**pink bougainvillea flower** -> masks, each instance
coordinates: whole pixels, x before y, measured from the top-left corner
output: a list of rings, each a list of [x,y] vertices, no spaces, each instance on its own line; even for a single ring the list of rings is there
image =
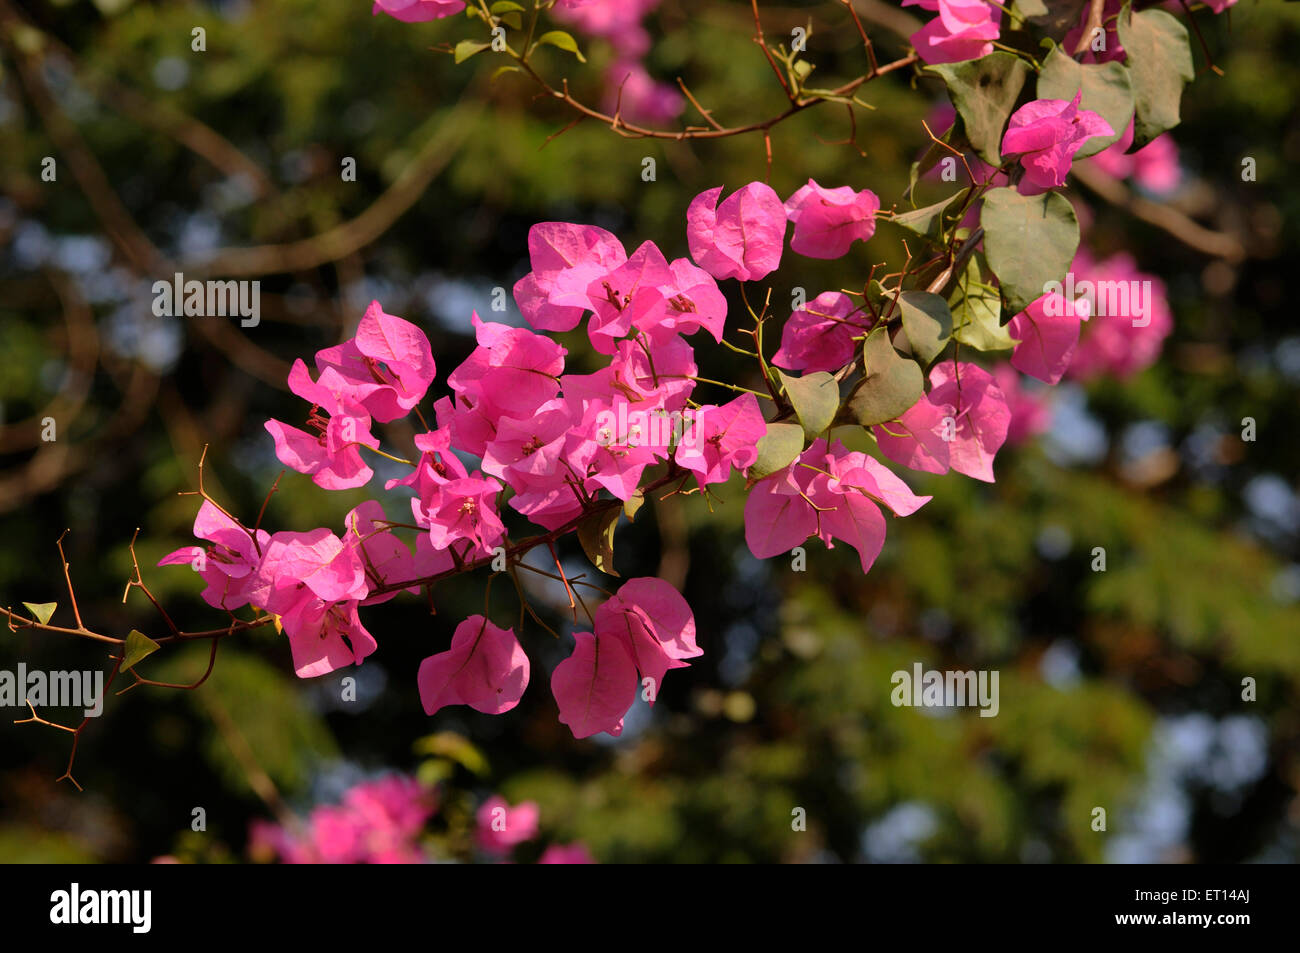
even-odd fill
[[[1079,339],[1081,319],[1088,316],[1078,310],[1074,301],[1057,292],[1049,292],[1029,304],[1026,309],[1012,318],[1007,327],[1008,334],[1018,342],[1012,352],[1011,363],[1016,369],[1049,384],[1057,384],[1067,370]]]
[[[517,845],[536,838],[538,832],[540,811],[536,802],[526,801],[512,807],[501,795],[494,795],[483,803],[476,813],[477,828],[476,837],[479,846],[490,853],[505,854]]]
[[[358,405],[348,403],[344,412],[325,418],[314,408],[307,423],[319,432],[314,435],[273,419],[265,422],[264,427],[273,438],[277,458],[289,468],[312,477],[312,481],[324,489],[337,490],[353,488],[365,485],[373,475],[373,471],[364,461],[358,448],[362,445],[375,449],[379,447],[379,440],[370,433],[371,420]]]
[[[825,468],[832,477],[827,484],[827,489],[836,493],[845,493],[851,488],[889,508],[897,516],[904,517],[912,514],[933,497],[916,495],[906,483],[881,462],[861,452],[849,452],[837,442],[826,455]]]
[[[242,527],[210,501],[204,500],[196,516],[193,528],[194,535],[211,543],[207,548],[196,546],[183,547],[163,557],[157,565],[190,564],[207,584],[202,596],[207,603],[215,608],[234,610],[248,603],[255,572],[261,560],[259,548],[264,552],[271,536],[264,530],[256,530],[257,543]]]
[[[344,863],[418,863],[426,859],[417,841],[427,821],[436,809],[433,795],[413,778],[391,776],[361,783],[346,791],[339,805],[320,805],[313,810],[306,823],[291,828],[259,820],[251,823],[249,835],[250,855],[259,860],[278,858],[283,862],[293,864]]]
[[[915,405],[895,420],[872,428],[879,447],[886,457],[911,469],[941,474],[950,470],[950,443],[949,424],[955,430],[955,420],[949,416],[948,409],[933,403],[924,395]]]
[[[576,303],[564,301],[564,288],[581,289],[583,295],[589,283],[628,260],[623,246],[613,234],[595,226],[555,222],[537,223],[530,228],[528,241],[532,271],[515,285],[514,294],[522,315],[538,330],[567,331],[576,327],[588,305],[583,297]],[[556,292],[556,281],[562,277],[561,289]]]
[[[422,22],[448,17],[462,12],[465,8],[464,0],[376,0],[372,9],[372,15],[377,15],[381,12],[407,23]]]
[[[716,279],[734,278],[744,281],[760,279],[775,270],[780,263],[787,221],[785,208],[776,193],[764,183],[751,182],[719,203],[723,188],[719,187],[702,192],[691,202],[687,212],[687,235],[692,258],[702,268]]]
[[[836,259],[845,255],[854,241],[870,239],[875,232],[875,216],[880,207],[879,197],[869,190],[854,191],[850,186],[825,189],[810,178],[807,183],[795,192],[784,204],[788,217],[795,227],[790,246],[793,251],[808,257],[823,259]]]
[[[1051,408],[1045,391],[1032,391],[1024,387],[1020,376],[1009,363],[999,363],[993,370],[994,377],[1004,396],[1011,414],[1011,418],[1008,430],[1007,443],[1011,445],[1022,443],[1046,431],[1051,426]]]
[[[634,60],[621,60],[612,64],[606,71],[606,89],[603,107],[611,115],[617,113],[631,122],[657,124],[668,122],[682,113],[686,101],[682,94],[671,85],[655,80],[640,63]]]
[[[815,499],[808,491],[817,475],[813,471],[799,468],[798,464],[818,458],[819,454],[810,448],[791,466],[763,478],[751,487],[746,499],[744,515],[746,544],[756,557],[765,558],[785,554],[818,532],[819,522]]]
[[[372,301],[358,326],[357,334],[341,344],[318,351],[314,359],[321,377],[313,382],[302,360],[295,361],[288,378],[290,391],[333,414],[342,413],[345,402],[357,404],[378,421],[387,422],[405,416],[424,396],[436,372],[428,339],[416,325],[384,312],[377,301]]]
[[[1114,135],[1114,131],[1105,119],[1093,111],[1080,109],[1081,90],[1070,101],[1042,99],[1028,103],[1012,114],[1000,148],[1004,156],[1019,155],[1025,174],[1021,183],[1022,191],[1028,195],[1064,185],[1075,154],[1089,137]]]
[[[364,599],[368,593],[363,562],[359,552],[325,527],[305,532],[282,531],[271,535],[263,549],[263,557],[250,595],[254,604],[271,612],[282,614],[304,594],[311,595],[327,603]]]
[[[765,558],[786,553],[814,534],[831,549],[838,538],[857,550],[864,573],[870,570],[884,543],[887,525],[876,503],[884,504],[899,516],[909,515],[931,498],[916,496],[898,477],[873,458],[858,452],[850,452],[838,441],[830,447],[824,439],[818,439],[788,468],[766,477],[752,487],[745,508],[746,541],[754,555]]]
[[[582,478],[584,488],[591,493],[603,488],[621,500],[628,500],[635,494],[645,468],[655,463],[659,455],[654,448],[640,443],[644,435],[636,426],[637,413],[645,414],[645,410],[631,408],[629,402],[620,397],[610,401],[591,401],[587,403],[581,423],[570,432],[565,455]],[[625,432],[620,432],[618,421],[634,422]]]
[[[460,554],[489,554],[505,536],[505,528],[496,509],[496,499],[503,487],[497,480],[475,473],[463,478],[440,483],[436,491],[428,498],[415,501],[417,520],[428,522],[429,537],[435,549],[444,550],[461,539],[473,544]]]
[[[481,615],[473,615],[457,625],[449,649],[425,658],[420,665],[417,679],[422,703],[427,714],[431,715],[447,705],[463,704],[488,714],[499,714],[512,709],[518,704],[529,681],[530,663],[511,629],[501,629]]]
[[[1138,185],[1152,193],[1160,195],[1167,194],[1175,190],[1181,182],[1182,172],[1179,162],[1177,148],[1171,136],[1166,133],[1157,137],[1141,149],[1129,154],[1134,134],[1134,125],[1131,120],[1123,135],[1114,144],[1088,160],[1112,178],[1121,179],[1132,178]]]
[[[641,399],[662,405],[664,409],[671,411],[683,409],[695,385],[692,379],[698,372],[693,349],[678,335],[648,343],[637,341],[622,341],[610,366],[612,377],[611,385],[615,391],[632,398],[639,394]]]
[[[660,346],[668,345],[676,334],[692,334],[701,329],[705,330],[717,341],[721,341],[724,330],[727,308],[726,300],[712,276],[686,259],[680,257],[669,264],[670,278],[658,287],[659,297],[649,302],[632,317],[634,326],[645,333],[653,344]]]
[[[352,664],[359,664],[377,648],[377,643],[359,620],[357,600],[331,602],[306,594],[281,614],[281,624],[290,644],[295,672],[301,678],[320,676]]]
[[[1164,283],[1154,276],[1140,271],[1130,254],[1119,253],[1097,262],[1085,250],[1079,249],[1071,267],[1075,288],[1090,299],[1091,316],[1083,330],[1068,372],[1071,378],[1085,380],[1108,374],[1121,378],[1129,377],[1154,363],[1174,325]]]
[[[660,0],[557,0],[554,11],[557,18],[571,23],[584,32],[594,36],[610,38],[637,25],[642,18],[659,4]]]
[[[345,529],[344,542],[358,551],[370,589],[382,586],[391,581],[405,581],[436,570],[423,570],[408,545],[396,537],[393,531],[382,526],[387,518],[382,506],[377,500],[366,500],[347,514],[344,521]],[[368,605],[387,601],[398,595],[396,591],[367,598],[361,604]],[[413,586],[405,590],[414,594],[419,592],[419,586]],[[450,568],[454,563],[448,554],[445,568]]]
[[[665,300],[661,287],[672,284],[674,277],[666,258],[653,242],[647,241],[634,251],[625,263],[591,281],[586,292],[588,305],[593,314],[588,323],[588,334],[594,348],[603,354],[614,354],[618,340],[630,334],[634,320]]]
[[[998,39],[1001,10],[983,0],[903,0],[902,6],[918,6],[929,11],[937,11],[940,15],[910,37],[919,57],[926,63],[933,64],[960,62],[980,58],[993,52],[992,41]]]
[[[1005,441],[1010,420],[1010,413],[1003,394],[990,373],[977,365],[949,361],[934,365],[930,374],[931,391],[927,396],[930,402],[943,408],[952,419],[949,447],[951,469],[986,482],[994,482],[993,465],[994,456]]]
[[[392,389],[396,403],[405,412],[422,400],[437,371],[427,336],[415,324],[384,312],[378,301],[372,301],[359,324],[354,340],[366,368],[377,381]],[[377,361],[387,366],[388,375],[374,366]],[[387,419],[377,414],[377,419]]]
[[[457,404],[480,408],[489,422],[500,416],[525,417],[531,415],[537,406],[556,396],[559,390],[559,376],[563,373],[566,350],[550,339],[524,328],[514,328],[503,324],[482,321],[475,312],[471,318],[478,345],[468,358],[448,376],[447,383],[457,395]],[[486,446],[463,441],[457,432],[457,447],[481,456]]]
[[[553,844],[547,847],[537,862],[539,864],[595,864],[596,862],[584,845],[579,843],[568,845]]]
[[[559,721],[569,726],[575,738],[582,739],[603,731],[616,737],[622,733],[624,716],[636,699],[638,683],[635,660],[625,641],[614,635],[597,635],[590,632],[577,632],[575,649],[569,657],[556,666],[552,675],[551,687],[559,709]]]
[[[757,442],[765,435],[766,427],[756,396],[752,394],[743,394],[722,406],[706,405],[697,408],[675,451],[674,459],[679,466],[694,473],[701,490],[708,484],[726,482],[733,469],[742,472],[753,464],[757,457]]]
[[[837,291],[828,291],[820,294],[801,309],[795,311],[783,327],[781,345],[772,358],[772,363],[780,367],[808,372],[837,370],[852,360],[856,346],[854,337],[863,335],[873,323],[869,315],[862,312],[848,295]]]
[[[596,611],[593,624],[597,648],[604,647],[609,641],[620,641],[624,644],[642,678],[650,680],[648,700],[652,705],[660,690],[665,673],[670,669],[688,666],[685,660],[704,654],[696,643],[694,616],[687,602],[677,590],[668,583],[655,577],[638,577],[628,581]]]
[[[532,490],[517,494],[510,499],[510,506],[536,524],[548,530],[556,530],[568,524],[583,511],[584,503],[571,485],[566,483],[550,488]]]
[[[562,483],[567,471],[561,460],[568,432],[576,424],[571,403],[562,399],[554,399],[539,405],[533,416],[523,419],[504,417],[500,419],[493,439],[487,445],[482,464],[483,471],[506,482],[517,492],[551,488]]]

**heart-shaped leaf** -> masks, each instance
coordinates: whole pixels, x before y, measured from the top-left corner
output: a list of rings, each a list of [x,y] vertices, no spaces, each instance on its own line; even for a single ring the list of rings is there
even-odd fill
[[[47,624],[57,606],[56,602],[36,604],[25,602],[23,604],[33,616],[42,624]]]
[[[781,382],[808,439],[815,439],[829,427],[839,408],[839,386],[833,375],[824,371],[806,374],[801,377],[792,377],[778,371]]]
[[[903,328],[913,354],[925,364],[931,363],[945,348],[952,333],[953,319],[946,301],[939,295],[922,291],[906,291],[898,298]]]
[[[924,376],[919,365],[914,361],[903,358],[895,351],[886,331],[868,334],[863,350],[865,374],[849,399],[849,408],[855,420],[862,425],[873,425],[895,419],[914,405],[924,395]]]
[[[897,215],[886,220],[916,234],[938,240],[943,232],[945,213],[954,202],[962,193],[958,192],[937,203]]]
[[[638,489],[628,500],[624,502],[623,511],[630,522],[634,521],[636,514],[645,502],[645,497],[643,489]]]
[[[1013,188],[1003,187],[989,191],[984,198],[980,221],[985,231],[985,247],[988,263],[1000,284],[1003,297],[1012,313],[1019,313],[1031,302],[1044,294],[1048,283],[1062,280],[1072,261],[1079,241],[1079,225],[1071,203],[1059,193],[1050,191],[1036,196],[1022,196]]]
[[[1001,163],[1000,149],[1003,132],[1030,70],[1022,59],[1011,53],[996,51],[977,60],[958,63],[932,65],[925,68],[943,78],[952,101],[962,119],[966,135],[980,157],[993,166]]]
[[[1180,121],[1180,105],[1183,88],[1195,75],[1188,31],[1176,18],[1163,10],[1151,9],[1133,13],[1127,4],[1117,20],[1118,37],[1127,55],[1136,110],[1132,151],[1145,145],[1161,133],[1178,125]]]
[[[123,670],[129,670],[140,661],[159,649],[158,643],[137,630],[132,629],[129,633],[125,641],[122,665]]]
[[[953,337],[962,343],[982,351],[1011,350],[1016,342],[1001,323],[1001,300],[997,287],[983,278],[982,257],[977,253],[968,264],[957,284],[950,302],[954,326]]]
[[[591,563],[602,572],[612,576],[618,576],[613,565],[613,543],[618,518],[622,510],[618,508],[611,508],[586,518],[579,523],[577,534],[581,545]]]
[[[759,440],[756,447],[757,459],[747,472],[749,480],[756,480],[783,469],[795,460],[803,450],[805,434],[802,425],[783,422],[773,422],[767,424],[765,435]]]

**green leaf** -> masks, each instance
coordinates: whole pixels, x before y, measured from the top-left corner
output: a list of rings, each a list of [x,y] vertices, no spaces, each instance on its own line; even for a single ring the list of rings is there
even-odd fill
[[[1048,8],[1043,0],[1016,0],[1011,7],[1022,16],[1028,18],[1043,16],[1048,13]]]
[[[895,419],[915,404],[924,395],[924,377],[920,366],[914,361],[903,358],[895,350],[886,331],[869,334],[864,344],[863,354],[866,372],[863,379],[855,389],[848,402],[851,413],[857,422],[864,425],[873,425]]]
[[[795,460],[803,450],[805,434],[802,425],[782,422],[767,423],[765,435],[757,443],[757,459],[747,472],[748,479],[756,480],[783,469]]]
[[[800,377],[791,377],[778,370],[778,376],[808,439],[815,439],[829,427],[839,408],[839,386],[833,375],[824,371],[804,375]]]
[[[523,72],[520,68],[512,64],[506,64],[497,68],[492,74],[489,81],[494,81],[501,76],[510,72]]]
[[[635,516],[646,500],[642,489],[638,489],[628,500],[624,502],[623,511],[630,522],[634,521]]]
[[[984,196],[980,222],[985,231],[985,247],[988,263],[1000,284],[1003,297],[1013,314],[1021,311],[1031,302],[1044,294],[1046,283],[1062,280],[1072,261],[1079,241],[1079,225],[1071,203],[1056,191],[1034,196],[1022,196],[1014,188],[1004,187],[991,190]]]
[[[57,606],[57,602],[38,604],[24,602],[23,604],[33,616],[42,624],[47,624]]]
[[[618,518],[622,510],[616,506],[605,511],[594,514],[578,524],[578,539],[589,560],[600,571],[612,576],[619,576],[613,566],[613,543]]]
[[[483,43],[472,41],[467,39],[459,42],[454,49],[454,62],[457,64],[461,63],[480,52],[490,47],[491,43]]]
[[[920,358],[923,364],[930,364],[945,348],[952,333],[953,319],[946,301],[939,295],[922,291],[907,291],[900,296],[899,301],[903,328],[913,354]]]
[[[983,279],[982,257],[977,252],[968,263],[954,291],[950,304],[954,326],[953,337],[964,344],[986,352],[1012,349],[1016,342],[1001,323],[1001,300],[998,288]]]
[[[1048,56],[1038,79],[1037,94],[1040,99],[1057,99],[1069,101],[1082,88],[1081,108],[1099,113],[1110,125],[1114,132],[1113,136],[1088,138],[1075,156],[1079,158],[1094,155],[1116,142],[1124,132],[1134,112],[1134,99],[1129,70],[1121,63],[1079,64],[1060,47],[1055,47]]]
[[[1187,29],[1173,16],[1163,10],[1151,9],[1132,14],[1127,4],[1118,19],[1118,37],[1125,50],[1131,74],[1136,113],[1132,150],[1141,148],[1161,133],[1178,125],[1180,121],[1180,102],[1184,85],[1193,79],[1195,74]]]
[[[537,39],[535,46],[546,44],[551,45],[571,53],[581,62],[585,63],[586,59],[581,53],[575,40],[569,33],[557,30],[545,33]]]
[[[490,769],[487,759],[480,749],[463,736],[455,732],[443,731],[417,739],[413,746],[416,753],[446,759],[461,765],[476,775],[486,775]]]
[[[526,12],[526,8],[512,0],[499,0],[490,6],[490,13],[496,16],[506,13],[515,12]]]
[[[129,670],[139,662],[153,653],[160,647],[158,643],[133,628],[129,633],[125,642],[122,666],[123,670]]]
[[[958,192],[937,203],[897,215],[892,218],[885,219],[916,234],[939,240],[942,235],[945,212],[962,193]]]
[[[925,67],[943,78],[952,101],[962,119],[966,134],[979,156],[994,167],[1001,163],[1000,145],[1004,129],[1030,69],[1018,56],[1000,51],[996,51],[978,60],[952,64],[939,64]]]

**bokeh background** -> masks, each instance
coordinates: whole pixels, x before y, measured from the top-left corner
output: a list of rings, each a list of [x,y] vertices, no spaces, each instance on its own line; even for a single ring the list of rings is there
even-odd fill
[[[473,810],[490,794],[539,804],[541,834],[515,856],[533,860],[544,844],[581,842],[598,861],[1291,862],[1300,854],[1300,334],[1291,293],[1300,247],[1300,4],[1243,0],[1223,16],[1196,15],[1219,76],[1200,50],[1176,139],[1182,183],[1160,202],[1216,234],[1229,253],[1213,254],[1133,213],[1134,184],[1113,202],[1076,183],[1069,193],[1092,211],[1085,242],[1099,257],[1123,251],[1165,282],[1176,323],[1157,364],[1135,376],[1054,388],[1049,431],[998,456],[998,483],[915,475],[934,502],[891,527],[883,555],[865,578],[852,550],[809,544],[807,572],[750,557],[743,541],[739,485],[711,513],[696,496],[653,505],[617,534],[616,564],[623,576],[657,574],[681,584],[696,614],[704,656],[668,679],[654,712],[638,702],[622,738],[576,741],[557,720],[548,671],[569,652],[571,620],[533,593],[562,641],[530,623],[521,634],[534,674],[520,707],[501,717],[450,708],[426,718],[414,684],[419,659],[445,647],[456,621],[482,609],[482,573],[439,587],[436,617],[410,596],[363,613],[381,648],[360,669],[298,681],[283,638],[268,630],[225,641],[209,682],[193,693],[144,688],[116,697],[82,736],[74,772],[85,792],[60,782],[70,741],[62,731],[0,719],[0,861],[247,861],[249,823],[334,802],[357,780],[401,771],[436,786],[439,809],[421,837],[430,857],[472,859]],[[492,312],[492,295],[527,272],[527,227],[545,219],[602,224],[633,247],[651,238],[672,258],[686,254],[684,209],[699,190],[764,178],[762,137],[683,142],[625,139],[590,121],[545,142],[573,118],[486,52],[459,65],[437,48],[483,31],[463,17],[412,26],[372,15],[365,0],[222,2],[0,0],[0,515],[0,602],[60,602],[55,621],[71,622],[54,542],[62,531],[83,617],[100,632],[164,631],[138,591],[122,604],[133,531],[148,583],[183,629],[222,625],[184,568],[147,568],[191,538],[198,457],[206,444],[208,491],[251,518],[280,469],[264,420],[299,421],[306,409],[284,386],[289,363],[348,336],[370,299],[424,327],[443,378],[471,349],[469,314],[518,322],[518,311]],[[900,197],[943,88],[904,69],[865,87],[854,149],[843,109],[819,106],[773,129],[771,185],[784,197],[808,179],[874,189],[887,207]],[[683,81],[726,124],[779,113],[784,97],[755,43],[749,3],[666,0],[648,17],[650,74]],[[228,318],[154,318],[149,286],[171,274],[167,261],[190,276],[261,280],[262,323],[247,330]],[[1000,715],[894,708],[889,674],[919,661],[929,668],[1000,670]],[[760,5],[770,35],[813,23],[808,56],[833,84],[863,72],[862,44],[841,3]],[[871,243],[830,264],[787,255],[773,297],[861,284],[872,261],[901,262],[900,232],[883,225]],[[365,492],[328,493],[290,472],[266,512],[268,529],[336,528]],[[104,648],[60,635],[0,632],[0,668],[107,668]],[[544,72],[598,103],[608,45],[578,34],[589,65],[555,48],[538,54]],[[875,0],[856,3],[884,61],[904,53],[913,13]],[[196,679],[208,659],[205,645],[158,653],[143,669],[153,679]],[[596,366],[580,335],[563,335],[572,369]],[[571,572],[593,572],[575,542],[560,551]],[[710,350],[702,374],[743,373]],[[57,418],[57,441],[40,440],[42,417]],[[341,700],[342,676],[357,678],[357,701]],[[508,587],[497,587],[503,615],[518,611]],[[41,180],[43,157],[57,158],[57,181]],[[1092,830],[1093,807],[1107,809],[1107,831]],[[206,832],[190,830],[194,807],[206,810]],[[1256,159],[1256,181],[1242,181],[1242,158]],[[1244,677],[1256,679],[1257,700],[1242,701]],[[1090,568],[1096,546],[1107,551],[1105,572]],[[399,425],[384,443],[410,441]]]

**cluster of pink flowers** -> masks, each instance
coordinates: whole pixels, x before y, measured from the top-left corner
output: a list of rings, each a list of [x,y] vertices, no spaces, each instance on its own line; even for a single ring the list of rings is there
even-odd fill
[[[1173,326],[1164,285],[1159,279],[1138,270],[1131,256],[1122,252],[1096,262],[1086,250],[1080,247],[1060,290],[1052,290],[1037,299],[1008,323],[1008,333],[1017,341],[1010,364],[1025,374],[1053,385],[1066,375],[1081,381],[1104,376],[1125,378],[1153,364]]]
[[[1160,355],[1164,341],[1173,330],[1173,320],[1164,283],[1157,277],[1139,270],[1131,255],[1122,251],[1097,261],[1086,249],[1080,248],[1071,267],[1076,289],[1085,281],[1091,285],[1081,296],[1085,309],[1090,315],[1070,362],[1068,374],[1073,379],[1090,380],[1102,376],[1127,378],[1152,365]]]
[[[291,864],[417,863],[428,859],[418,841],[427,821],[437,811],[433,794],[412,778],[394,775],[362,783],[348,789],[339,805],[318,805],[298,827],[288,827],[256,820],[250,829],[250,851],[254,857],[276,858]]]
[[[980,58],[992,52],[994,40],[999,39],[1002,9],[984,0],[903,0],[902,6],[916,6],[939,15],[910,37],[911,41],[922,61],[931,64],[960,62]]]
[[[494,795],[483,802],[476,814],[476,844],[486,855],[499,859],[507,857],[516,846],[533,840],[538,836],[540,811],[536,802],[524,801],[512,807],[501,795]],[[595,864],[594,860],[583,843],[550,844],[538,859],[538,864]]]
[[[1149,192],[1158,195],[1170,194],[1179,186],[1182,176],[1176,144],[1168,133],[1162,134],[1137,151],[1128,153],[1133,143],[1134,125],[1131,120],[1125,133],[1111,146],[1087,160],[1114,179],[1131,179],[1138,185]]]
[[[606,91],[604,109],[611,114],[617,113],[634,122],[664,123],[680,115],[685,105],[685,98],[675,87],[653,79],[642,63],[650,45],[650,37],[641,24],[642,18],[659,6],[660,0],[558,0],[552,12],[556,19],[570,24],[583,33],[606,40],[614,50],[616,56],[605,72]]]
[[[1024,194],[1036,194],[1064,185],[1075,155],[1089,138],[1116,134],[1108,122],[1096,112],[1080,108],[1081,89],[1071,101],[1040,99],[1026,104],[1011,115],[1001,148],[1004,156],[1018,155],[1024,172],[1019,189]]]
[[[437,812],[436,796],[412,777],[393,775],[357,784],[346,791],[339,804],[318,805],[300,822],[284,825],[254,820],[249,831],[249,852],[255,859],[276,860],[288,864],[411,864],[440,860],[420,843],[427,823]],[[496,794],[483,802],[475,816],[475,844],[488,859],[505,860],[517,845],[535,840],[539,833],[539,808],[531,800],[513,806]],[[543,864],[588,864],[595,863],[583,843],[549,845],[537,862]]]
[[[303,532],[251,530],[206,498],[193,529],[209,545],[183,547],[160,562],[191,565],[205,581],[204,599],[230,612],[247,605],[274,616],[288,638],[296,673],[307,678],[364,661],[378,646],[360,620],[359,609],[499,558],[515,558],[502,505],[558,537],[597,510],[611,511],[644,491],[651,468],[666,464],[664,480],[693,478],[701,490],[751,470],[768,427],[754,391],[719,404],[696,402],[697,366],[690,338],[702,332],[722,342],[728,306],[718,281],[760,281],[779,267],[786,247],[809,258],[834,259],[872,237],[880,201],[869,189],[825,188],[811,179],[784,201],[767,184],[752,182],[726,196],[721,186],[701,193],[688,205],[685,230],[691,257],[671,260],[650,240],[629,253],[615,235],[595,226],[553,222],[529,230],[530,270],[513,288],[528,329],[471,318],[478,346],[445,378],[450,394],[434,401],[435,427],[418,411],[437,373],[428,339],[416,325],[370,304],[351,339],[315,353],[315,374],[299,359],[289,373],[289,389],[309,403],[306,431],[273,419],[266,423],[281,462],[328,490],[362,487],[375,475],[362,452],[381,452],[373,425],[418,416],[411,473],[384,483],[409,495],[410,522],[391,521],[379,501],[366,500],[347,514],[341,536],[326,527]],[[580,739],[601,731],[617,736],[640,687],[652,704],[667,672],[700,655],[693,616],[683,597],[661,579],[631,578],[593,614],[591,630],[575,633],[576,648],[550,677],[560,719]],[[751,483],[745,510],[745,540],[759,558],[783,554],[812,536],[853,546],[867,572],[883,547],[887,523],[880,507],[906,517],[926,502],[880,461],[822,436],[781,469]],[[993,459],[1012,431],[1013,413],[999,375],[973,363],[946,360],[931,367],[928,392],[898,418],[870,427],[883,456],[909,469],[994,481]],[[1136,348],[1117,310],[1096,315],[1065,291],[1045,294],[1010,321],[1013,368],[1054,385],[1081,353],[1079,374],[1136,368],[1151,355]],[[514,632],[477,614],[459,623],[448,648],[423,660],[416,679],[426,713],[457,704],[495,715],[516,707],[528,685],[531,665]],[[773,364],[807,374],[845,369],[878,319],[844,292],[828,290],[789,316]],[[1019,158],[1034,190],[1060,185],[1081,142],[1112,130],[1074,101],[1038,100],[1014,113],[1002,148]],[[585,375],[566,370],[566,349],[541,332],[568,332],[581,325],[604,365]],[[1166,308],[1140,340],[1157,350],[1169,324]],[[1081,321],[1109,321],[1079,345]],[[1125,271],[1118,257],[1094,268],[1109,275]],[[395,536],[399,528],[417,531],[413,548]]]
[[[384,13],[406,23],[423,22],[444,18],[463,12],[465,8],[465,0],[375,0],[372,9],[372,15]]]

